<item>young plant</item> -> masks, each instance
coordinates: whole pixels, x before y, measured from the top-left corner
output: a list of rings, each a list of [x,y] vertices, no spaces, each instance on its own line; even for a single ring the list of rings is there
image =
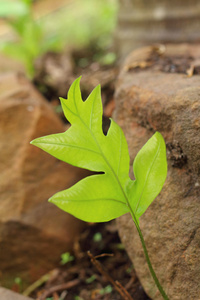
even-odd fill
[[[102,127],[102,104],[99,85],[94,89],[86,101],[82,100],[79,82],[81,78],[77,78],[71,86],[68,93],[68,99],[60,99],[64,113],[71,126],[66,132],[38,138],[30,142],[33,144],[61,160],[74,166],[87,169],[98,173],[83,179],[68,189],[57,193],[48,200],[53,203],[63,210],[82,220],[89,222],[106,222],[118,217],[126,213],[130,213],[132,217],[140,237],[149,268],[157,286],[164,299],[168,298],[158,280],[151,264],[142,233],[139,224],[139,219],[161,190],[166,178],[167,172],[166,149],[164,140],[161,134],[157,132],[151,137],[139,152],[136,157],[133,164],[133,169],[136,180],[131,180],[129,176],[129,164],[130,160],[127,143],[122,129],[111,119],[110,127],[106,135],[103,134]]]
[[[0,18],[4,18],[4,19],[11,27],[15,34],[15,40],[7,41],[1,41],[0,46],[0,51],[6,55],[11,57],[22,62],[25,67],[28,76],[32,78],[35,71],[34,67],[34,63],[35,59],[41,55],[49,50],[59,50],[61,47],[61,40],[57,35],[57,37],[50,35],[45,34],[45,29],[43,25],[34,19],[32,12],[32,0],[19,0],[15,1],[1,0],[0,11]]]

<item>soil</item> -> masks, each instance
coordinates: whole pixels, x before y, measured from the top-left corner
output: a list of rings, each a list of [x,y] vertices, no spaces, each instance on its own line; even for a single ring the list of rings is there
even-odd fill
[[[102,299],[107,300],[130,299],[139,300],[146,300],[150,299],[146,295],[137,278],[131,262],[123,246],[120,241],[115,224],[115,220],[107,223],[89,224],[74,244],[74,251],[70,254],[73,256],[73,260],[58,268],[52,271],[49,279],[39,288],[33,291],[30,295],[33,299],[42,300],[48,299],[55,300],[98,300]],[[93,263],[90,261],[92,256]],[[117,286],[119,291],[115,290]]]
[[[159,71],[167,73],[178,73],[187,75],[189,77],[200,74],[200,63],[199,58],[197,61],[191,54],[185,55],[180,54],[173,51],[174,54],[165,52],[166,49],[164,45],[159,46],[153,46],[148,48],[148,52],[144,57],[144,59],[140,59],[133,62],[135,63],[129,65],[127,70],[136,72],[142,69],[150,69],[153,71]],[[146,49],[143,47],[144,54]]]

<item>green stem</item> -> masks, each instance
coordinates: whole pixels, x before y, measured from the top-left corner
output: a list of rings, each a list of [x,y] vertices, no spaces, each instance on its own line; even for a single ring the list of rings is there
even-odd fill
[[[162,287],[162,286],[159,281],[152,266],[147,249],[145,243],[140,227],[136,218],[135,215],[130,207],[131,215],[136,226],[136,228],[138,232],[142,245],[146,259],[149,269],[157,287],[161,294],[164,300],[169,300],[169,299]]]

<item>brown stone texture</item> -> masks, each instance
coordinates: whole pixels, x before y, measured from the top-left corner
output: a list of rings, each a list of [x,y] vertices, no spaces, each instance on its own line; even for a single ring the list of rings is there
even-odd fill
[[[26,297],[22,295],[18,294],[14,292],[1,287],[0,288],[0,299],[5,300],[30,300],[33,298]]]
[[[131,159],[131,171],[133,160],[139,150],[152,135],[156,131],[160,131],[167,143],[168,175],[162,191],[140,219],[140,224],[153,266],[170,300],[193,300],[200,299],[200,173],[200,75],[181,73],[164,72],[165,68],[151,64],[151,48],[145,48],[131,54],[123,66],[117,83],[115,96],[116,106],[114,117],[125,133],[129,147]],[[152,300],[162,299],[152,279],[145,260],[140,240],[132,220],[129,215],[123,215],[117,222],[121,238],[128,252],[141,283]],[[159,65],[169,60],[178,72],[182,66],[183,59],[188,58],[193,69],[195,64],[197,71],[200,57],[200,45],[189,46],[185,44],[180,46],[174,45],[167,45],[165,50],[159,58]],[[179,58],[181,66],[172,63]]]
[[[81,229],[84,224],[70,215],[65,213],[47,201],[54,193],[67,188],[83,177],[85,171],[76,168],[59,161],[36,147],[30,144],[31,140],[37,137],[65,131],[65,126],[57,116],[49,104],[34,88],[24,77],[13,74],[8,74],[0,77],[0,182],[0,280],[2,285],[11,286],[15,277],[20,277],[26,283],[31,282],[55,266],[59,261],[61,253],[72,249],[74,239]]]
[[[137,48],[154,43],[172,43],[195,42],[200,41],[200,35],[199,31],[200,21],[200,0],[153,0],[149,1],[143,0],[120,0],[119,3],[118,22],[115,37],[116,47],[119,55],[122,59],[131,51]]]

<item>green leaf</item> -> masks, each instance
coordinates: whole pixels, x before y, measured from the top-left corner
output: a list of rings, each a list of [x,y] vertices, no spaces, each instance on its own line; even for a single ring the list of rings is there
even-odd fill
[[[68,264],[66,263],[70,262],[74,260],[74,256],[73,256],[68,252],[64,252],[66,253],[62,253],[61,256],[61,260],[60,264],[63,265]]]
[[[71,86],[68,93],[68,100],[61,98],[62,109],[71,126],[66,132],[38,138],[31,143],[35,145],[57,158],[74,166],[87,169],[102,174],[96,174],[85,178],[66,190],[56,193],[49,201],[53,203],[63,210],[82,220],[90,222],[104,222],[118,217],[128,212],[132,214],[133,218],[136,223],[140,217],[159,193],[164,183],[167,173],[166,150],[164,139],[160,133],[156,132],[153,136],[138,153],[135,159],[133,167],[136,180],[132,181],[129,177],[129,158],[127,142],[121,129],[111,118],[111,123],[107,135],[104,135],[102,129],[102,104],[99,85],[94,89],[86,101],[82,100],[79,82],[81,81],[79,77]]]
[[[26,15],[28,12],[28,7],[23,2],[17,1],[5,0],[1,0],[0,7],[0,17],[18,17]]]
[[[164,140],[162,136],[159,132],[156,132],[148,141],[138,153],[134,161],[133,168],[134,174],[136,179],[130,192],[130,204],[135,215],[138,218],[143,214],[152,202],[160,192],[166,179],[167,173],[166,148]]]
[[[88,222],[105,222],[118,217],[130,211],[129,210],[124,199],[123,200],[122,194],[120,188],[116,183],[111,175],[106,174],[104,175],[94,175],[87,177],[80,181],[70,188],[64,191],[59,192],[49,199],[49,201],[54,203],[60,208],[65,211],[73,215],[78,218]]]
[[[85,221],[96,222],[108,221],[128,212],[129,210],[127,203],[126,186],[130,180],[129,175],[129,157],[127,143],[123,131],[112,119],[110,127],[106,136],[102,132],[102,105],[100,91],[100,87],[95,88],[86,101],[82,101],[79,83],[80,77],[72,85],[68,93],[68,99],[61,99],[61,103],[66,117],[72,126],[66,132],[47,136],[36,139],[32,143],[59,159],[78,167],[84,168],[98,172],[102,172],[105,174],[92,175],[80,181],[69,189],[60,192],[55,195],[49,200],[62,209]]]

